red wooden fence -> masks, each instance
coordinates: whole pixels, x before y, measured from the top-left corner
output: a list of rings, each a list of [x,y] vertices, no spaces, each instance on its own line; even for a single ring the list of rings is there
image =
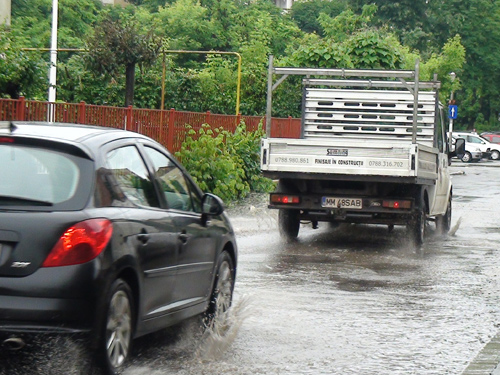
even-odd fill
[[[51,103],[39,101],[26,100],[22,97],[18,99],[0,99],[0,121],[16,120],[21,121],[47,121],[49,114],[53,114],[53,121],[101,126],[124,129],[144,134],[160,142],[172,152],[179,151],[186,136],[186,125],[190,125],[195,131],[199,130],[203,124],[208,124],[213,128],[222,128],[233,133],[240,121],[245,123],[248,130],[252,131],[257,129],[260,122],[266,127],[265,118],[260,116],[225,115],[213,114],[209,111],[205,113],[178,111],[174,109],[166,110],[141,109],[130,107],[117,107],[90,105],[83,102],[78,104],[66,103]],[[282,138],[300,138],[300,119],[288,118],[272,118],[271,136]]]

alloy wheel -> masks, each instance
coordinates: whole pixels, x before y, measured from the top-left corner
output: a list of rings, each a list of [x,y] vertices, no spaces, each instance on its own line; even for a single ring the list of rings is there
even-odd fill
[[[106,328],[106,347],[108,359],[111,367],[116,368],[121,366],[128,356],[132,333],[132,318],[131,305],[127,293],[123,290],[117,290],[113,295],[110,302]]]

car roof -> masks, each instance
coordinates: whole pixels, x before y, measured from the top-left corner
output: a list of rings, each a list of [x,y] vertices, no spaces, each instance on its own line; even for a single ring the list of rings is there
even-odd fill
[[[81,143],[85,143],[86,140],[95,137],[108,138],[145,137],[140,134],[120,129],[105,127],[80,124],[60,123],[36,122],[11,122],[11,134],[17,136],[28,136],[37,137],[42,136],[46,139],[49,138],[54,140],[67,141],[71,141]]]
[[[150,138],[137,133],[120,129],[80,124],[37,122],[23,122],[14,121],[10,122],[0,122],[0,135],[37,139],[47,142],[48,141],[71,144],[78,147],[83,150],[92,158],[93,154],[92,149],[113,140],[129,138],[140,138],[145,140]]]

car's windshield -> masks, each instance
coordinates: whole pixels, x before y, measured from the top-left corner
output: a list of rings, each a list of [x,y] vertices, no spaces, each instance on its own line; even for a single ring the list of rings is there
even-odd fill
[[[29,204],[34,201],[56,204],[71,199],[75,193],[80,177],[80,171],[77,165],[68,157],[64,154],[45,149],[9,144],[0,144],[0,196],[8,197],[21,203]]]

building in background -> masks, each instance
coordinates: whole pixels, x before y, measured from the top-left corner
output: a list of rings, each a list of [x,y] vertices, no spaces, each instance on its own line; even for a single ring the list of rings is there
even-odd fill
[[[0,0],[0,25],[10,25],[11,19],[11,0]]]
[[[124,6],[124,5],[128,4],[128,2],[124,0],[101,0],[103,4],[108,5],[120,5]]]
[[[275,5],[280,8],[284,10],[290,10],[293,4],[294,0],[275,0]]]

